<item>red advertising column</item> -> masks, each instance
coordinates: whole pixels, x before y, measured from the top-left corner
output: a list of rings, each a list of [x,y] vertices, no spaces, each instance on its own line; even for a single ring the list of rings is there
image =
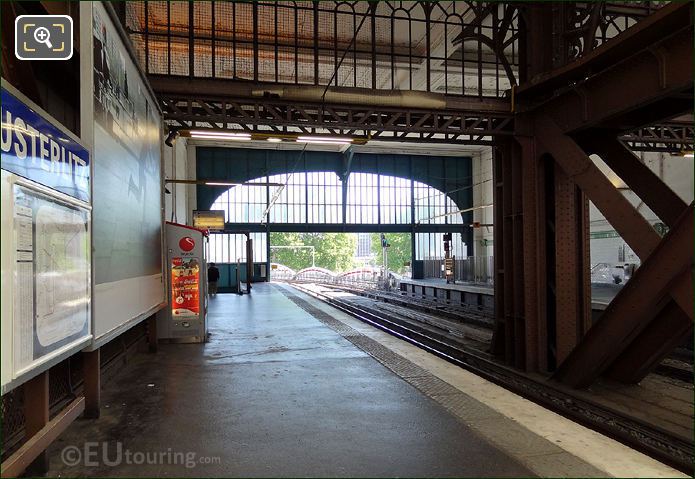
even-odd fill
[[[158,316],[157,331],[159,339],[170,339],[179,342],[204,342],[207,338],[205,315],[206,270],[207,266],[205,260],[205,239],[207,231],[188,226],[171,223],[167,223],[167,261],[169,265],[168,278],[170,308]]]

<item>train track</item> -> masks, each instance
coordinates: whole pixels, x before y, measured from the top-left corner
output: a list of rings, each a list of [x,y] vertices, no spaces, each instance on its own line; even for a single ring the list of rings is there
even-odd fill
[[[693,444],[653,424],[582,397],[573,390],[558,384],[549,382],[546,378],[529,375],[496,362],[489,354],[445,330],[438,331],[429,324],[409,320],[386,310],[367,306],[329,295],[324,291],[316,291],[299,284],[292,284],[295,288],[384,331],[409,342],[435,355],[472,372],[561,415],[610,437],[689,474],[693,473]],[[323,288],[344,289],[331,285],[319,285]]]
[[[492,328],[494,324],[494,315],[491,309],[476,305],[458,304],[452,304],[448,302],[443,302],[436,298],[428,298],[411,296],[401,292],[384,291],[372,288],[350,285],[343,285],[316,283],[324,286],[387,303],[401,306],[452,320],[485,328]],[[693,370],[693,351],[685,348],[679,348],[660,364],[652,373],[687,383],[692,383],[694,379]]]
[[[491,309],[476,305],[454,304],[443,302],[434,298],[419,298],[398,292],[385,291],[362,287],[342,285],[332,285],[325,284],[324,286],[352,293],[358,295],[379,300],[384,302],[403,306],[423,312],[448,318],[465,323],[490,328],[494,325],[494,315]]]

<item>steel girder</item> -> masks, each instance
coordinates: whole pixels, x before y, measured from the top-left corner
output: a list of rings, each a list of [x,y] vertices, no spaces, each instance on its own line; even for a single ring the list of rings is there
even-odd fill
[[[317,133],[361,135],[384,140],[459,143],[490,145],[494,137],[509,136],[512,129],[512,101],[508,98],[476,96],[445,95],[438,93],[328,87],[328,96],[309,101],[277,97],[276,91],[286,88],[305,91],[324,87],[315,85],[272,83],[232,79],[219,79],[193,75],[192,69],[187,76],[149,74],[150,82],[162,100],[165,117],[170,126],[185,128],[243,128],[247,130],[284,133]],[[562,104],[569,105],[569,118],[582,116],[582,125],[571,125],[566,128],[584,127],[599,117],[615,107],[611,102],[632,100],[636,96],[652,98],[648,90],[660,82],[663,95],[677,90],[684,77],[693,78],[690,69],[681,66],[691,64],[692,50],[683,47],[692,36],[689,5],[672,4],[665,7],[573,62],[549,74],[539,74],[536,68],[533,79],[516,88],[517,112],[529,106],[536,108],[536,102],[548,91],[556,91],[547,106],[551,110]],[[636,125],[620,137],[635,151],[677,151],[687,149],[694,142],[692,125],[671,124],[643,127],[668,117],[672,110],[680,110],[687,101],[673,97],[671,107],[631,122]],[[379,106],[378,94],[430,94],[437,97],[433,102],[447,105],[442,108],[432,107],[432,98],[404,107],[389,103]],[[635,70],[623,75],[620,89],[600,88],[605,80],[628,66]],[[606,4],[606,14],[638,16],[646,13],[631,7],[621,14],[619,5]],[[532,62],[542,48],[523,48]],[[542,44],[549,44],[550,29],[538,37]],[[560,110],[548,113],[557,120],[568,112]],[[646,58],[646,75],[636,71]],[[364,104],[355,105],[354,96],[365,97]],[[586,98],[585,90],[592,89],[592,98]],[[533,30],[539,29],[539,21],[533,20]],[[663,38],[664,31],[673,33],[667,38]],[[525,71],[526,66],[523,61],[519,68]],[[343,100],[352,96],[350,104]],[[567,84],[574,85],[560,92]],[[674,40],[680,46],[673,49]],[[652,68],[655,61],[660,67]],[[300,98],[308,98],[304,92]]]
[[[270,133],[293,133],[316,134],[320,132],[336,135],[352,135],[369,137],[373,139],[409,142],[456,143],[491,145],[495,137],[510,137],[513,129],[513,114],[504,112],[506,100],[490,100],[498,105],[496,112],[490,110],[490,101],[473,102],[465,109],[430,110],[407,108],[387,108],[374,106],[302,104],[265,99],[206,97],[165,93],[158,93],[165,119],[171,128],[202,129],[234,129]],[[692,149],[695,129],[688,124],[667,124],[646,127],[624,134],[619,137],[632,151],[660,151],[674,153]]]
[[[556,379],[574,387],[587,387],[600,375],[612,367],[613,376],[622,381],[633,382],[641,380],[683,337],[692,327],[693,296],[692,292],[693,238],[694,232],[693,207],[686,210],[656,249],[642,264],[631,279],[608,306],[601,318],[591,329],[554,375]],[[669,296],[682,296],[687,304],[669,306]],[[667,316],[663,319],[661,314],[666,307]]]
[[[693,80],[692,69],[683,67],[692,64],[693,27],[676,33],[648,50],[637,53],[609,70],[596,74],[585,81],[571,87],[543,105],[542,110],[558,124],[565,133],[574,133],[595,127],[622,132],[627,132],[650,125],[664,122],[671,118],[692,111],[692,96]]]
[[[603,160],[647,205],[667,226],[672,227],[677,219],[688,205],[677,195],[646,165],[629,149],[610,135],[605,136],[595,135],[588,141],[588,145],[582,144],[584,150],[596,152]]]
[[[654,175],[639,176],[640,168],[631,173],[628,167],[638,161],[634,157],[628,158],[616,140],[598,144],[609,163],[616,165],[637,188],[665,217],[672,229],[663,239],[596,167],[583,150],[548,117],[537,115],[534,120],[536,132],[543,132],[538,141],[551,153],[570,179],[584,191],[642,260],[642,264],[630,281],[612,301],[599,322],[590,328],[588,333],[571,352],[556,374],[556,378],[574,387],[586,387],[601,374],[607,372],[616,379],[625,382],[638,382],[661,361],[692,327],[693,313],[692,276],[693,254],[691,245],[693,234],[693,208],[685,207],[682,201],[668,194],[666,186]],[[570,303],[565,310],[557,311],[558,316],[570,313],[574,303]],[[674,208],[676,217],[663,211],[667,207]],[[660,192],[664,198],[653,197]],[[648,192],[650,186],[655,190]]]
[[[460,224],[372,224],[362,223],[358,224],[350,223],[326,223],[320,224],[298,223],[225,223],[225,232],[247,231],[252,232],[295,232],[318,233],[428,233],[462,232],[470,226]]]
[[[621,236],[637,254],[642,259],[646,259],[659,242],[659,235],[649,223],[630,203],[625,197],[595,165],[582,149],[568,136],[563,134],[558,125],[551,119],[543,115],[538,115],[535,119],[535,131],[545,148],[551,153],[570,179],[582,189],[596,205]]]
[[[683,66],[692,63],[692,4],[669,6],[573,63],[548,72],[553,49],[529,27],[521,44],[531,53],[521,64],[532,79],[517,88],[514,145],[501,148],[503,161],[495,163],[495,239],[497,311],[493,350],[511,364],[530,370],[553,370],[560,363],[559,378],[575,386],[585,386],[603,373],[625,382],[640,380],[692,327],[692,250],[686,243],[682,215],[693,214],[653,175],[640,175],[647,168],[620,144],[620,140],[646,147],[663,138],[661,148],[674,150],[691,149],[690,125],[646,127],[692,111],[692,69]],[[642,260],[642,266],[632,279],[636,285],[617,296],[598,324],[604,329],[588,328],[587,309],[589,264],[587,242],[586,199],[591,199]],[[674,228],[663,240],[592,162],[587,152],[603,153],[608,164],[622,170],[621,176]],[[534,25],[550,25],[551,13],[539,6],[532,9]],[[523,262],[516,261],[514,250],[523,251]],[[669,265],[661,272],[656,265],[662,261]],[[642,307],[631,307],[637,300]]]
[[[635,25],[574,61],[551,71],[549,67],[550,59],[547,59],[547,64],[533,70],[527,79],[517,89],[518,98],[540,99],[548,97],[548,93],[556,92],[570,85],[577,85],[596,73],[605,72],[628,60],[637,53],[647,50],[655,50],[654,47],[666,38],[680,31],[687,31],[692,25],[692,5],[688,2],[671,2],[670,4],[643,19]],[[546,35],[537,46],[550,48],[547,31]],[[540,23],[537,17],[528,28],[532,30]],[[630,91],[633,87],[628,82],[621,86]],[[669,68],[680,66],[687,70],[686,64],[668,66]],[[541,18],[553,15],[541,11]],[[532,50],[528,54],[538,54]]]
[[[493,151],[494,201],[494,220],[495,302],[495,326],[491,349],[493,353],[504,358],[506,363],[521,369],[527,369],[527,341],[521,340],[530,329],[525,320],[524,283],[524,261],[528,258],[525,249],[513,246],[523,244],[523,234],[522,189],[523,181],[521,177],[522,168],[519,159],[521,147],[511,139],[499,139]]]
[[[657,321],[651,321],[642,331],[613,362],[611,366],[605,371],[604,375],[623,382],[632,383],[638,383],[650,372],[672,351],[683,344],[688,337],[692,338],[693,323],[675,302],[671,301],[659,312]]]
[[[535,118],[536,132],[542,132],[541,142],[554,157],[570,179],[585,192],[621,236],[640,258],[642,262],[647,261],[663,242],[658,233],[594,164],[586,154],[569,136],[562,134],[558,126],[548,118],[540,115]],[[673,298],[688,316],[692,317],[692,277],[687,280],[691,286],[686,294],[681,289],[674,289],[671,294]],[[662,182],[653,176],[655,188]],[[679,219],[682,215],[684,208],[677,210]]]
[[[594,51],[580,60],[518,88],[519,111],[541,111],[555,121],[564,133],[573,134],[596,127],[623,134],[650,125],[662,123],[673,117],[692,111],[693,71],[687,66],[693,63],[693,42],[692,3],[669,5]],[[556,92],[549,98],[539,96],[545,89]],[[606,64],[605,58],[613,60]]]
[[[655,152],[668,152],[675,153],[685,151],[691,151],[694,149],[695,133],[695,128],[692,123],[668,123],[650,126],[641,128],[620,136],[620,140],[629,146],[630,150],[634,151]]]
[[[486,145],[492,144],[492,136],[510,136],[512,132],[512,113],[492,112],[481,102],[478,110],[430,109],[351,105],[285,101],[271,98],[243,98],[209,97],[202,95],[184,95],[159,94],[165,118],[169,123],[182,128],[194,129],[205,128],[240,129],[257,132],[285,134],[289,133],[345,135],[362,136],[373,139],[403,141],[460,143]]]
[[[663,239],[596,167],[585,152],[549,118],[539,114],[527,118],[533,131],[516,136],[516,145],[502,149],[507,161],[495,162],[496,206],[496,268],[497,318],[492,351],[504,356],[507,363],[528,370],[553,370],[555,364],[561,365],[554,377],[574,387],[586,387],[603,373],[623,382],[639,382],[693,329],[692,267],[693,207],[682,207],[682,201],[671,203],[678,217],[667,216],[671,230]],[[642,260],[642,264],[628,284],[612,302],[598,323],[589,328],[587,301],[589,297],[586,205],[586,198],[591,199]],[[646,176],[646,184],[636,186],[642,192],[651,185],[657,193],[666,186],[652,176]],[[628,184],[635,179],[627,174]],[[574,191],[575,184],[583,194]],[[606,151],[615,151],[612,144]]]

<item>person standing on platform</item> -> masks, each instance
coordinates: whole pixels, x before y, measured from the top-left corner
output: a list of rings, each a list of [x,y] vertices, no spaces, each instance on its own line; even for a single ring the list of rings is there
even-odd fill
[[[215,265],[215,263],[210,263],[207,274],[208,278],[208,291],[209,295],[213,295],[216,296],[217,292],[217,284],[220,276],[219,269]]]

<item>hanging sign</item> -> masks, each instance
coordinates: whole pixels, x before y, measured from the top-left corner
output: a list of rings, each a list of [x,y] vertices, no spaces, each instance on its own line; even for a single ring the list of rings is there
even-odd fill
[[[193,226],[197,228],[211,230],[216,230],[220,231],[224,230],[225,220],[225,212],[222,210],[193,210]]]

